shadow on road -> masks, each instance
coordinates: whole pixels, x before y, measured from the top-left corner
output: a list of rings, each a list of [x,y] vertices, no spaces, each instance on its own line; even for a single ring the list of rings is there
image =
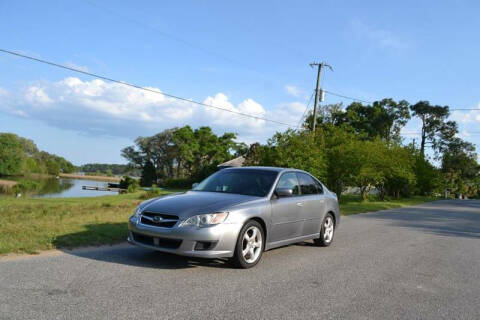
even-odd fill
[[[402,227],[411,228],[434,234],[445,236],[460,237],[480,239],[480,200],[443,200],[413,207],[397,209],[380,212],[361,215],[358,217],[369,219],[378,219],[391,221],[392,225]]]
[[[103,248],[71,250],[64,250],[64,252],[73,255],[84,258],[111,263],[121,264],[145,268],[164,269],[183,269],[203,266],[217,268],[231,268],[226,260],[217,259],[213,260],[184,257],[171,254],[154,251],[125,244],[117,246]]]
[[[228,268],[230,266],[225,259],[205,259],[184,257],[133,246],[126,243],[125,244],[95,248],[75,249],[71,250],[67,249],[58,249],[68,254],[90,259],[107,262],[142,267],[162,269],[181,269],[202,266]],[[125,223],[104,223],[100,224],[93,224],[87,225],[85,231],[58,236],[55,240],[54,243],[57,248],[67,248],[73,244],[77,246],[85,245],[95,243],[117,243],[121,242],[127,238],[127,227]]]
[[[124,223],[104,223],[100,224],[89,224],[84,231],[59,236],[55,239],[54,243],[57,248],[67,254],[89,259],[110,263],[114,263],[146,268],[165,269],[181,269],[198,267],[199,266],[217,268],[232,268],[227,259],[207,259],[187,257],[146,249],[121,242],[127,238],[127,225]],[[107,243],[122,243],[118,245],[83,248],[69,250],[72,246],[76,247],[81,246],[92,245],[92,243],[104,244]],[[297,246],[312,247],[315,245],[311,241],[294,244]],[[290,246],[285,246],[274,249],[275,251]]]

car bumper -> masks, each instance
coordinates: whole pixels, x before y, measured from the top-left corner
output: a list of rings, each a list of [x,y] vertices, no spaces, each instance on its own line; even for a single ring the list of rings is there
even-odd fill
[[[129,219],[129,231],[128,242],[135,245],[163,252],[171,253],[186,256],[208,258],[233,257],[238,235],[242,225],[225,223],[209,227],[199,228],[190,226],[166,228],[146,225],[139,222],[134,216]],[[207,243],[207,249],[200,248]]]

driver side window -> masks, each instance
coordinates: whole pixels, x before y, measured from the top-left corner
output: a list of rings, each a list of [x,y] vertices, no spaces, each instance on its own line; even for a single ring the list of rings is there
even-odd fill
[[[288,173],[284,173],[280,178],[276,187],[277,189],[280,188],[287,188],[292,189],[293,193],[291,194],[295,195],[299,195],[300,188],[296,174],[292,172]]]

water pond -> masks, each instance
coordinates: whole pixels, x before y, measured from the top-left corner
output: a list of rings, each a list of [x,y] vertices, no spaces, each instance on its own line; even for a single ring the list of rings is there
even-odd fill
[[[94,197],[106,195],[114,195],[118,194],[117,192],[107,191],[83,190],[81,186],[107,187],[108,183],[100,181],[83,179],[56,178],[41,179],[41,187],[34,196],[40,198],[56,198],[79,197]]]

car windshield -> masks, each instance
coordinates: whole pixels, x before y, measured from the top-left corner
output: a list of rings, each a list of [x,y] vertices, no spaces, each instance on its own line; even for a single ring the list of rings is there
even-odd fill
[[[215,192],[238,194],[262,197],[267,195],[273,184],[278,173],[270,170],[252,169],[224,169],[208,177],[192,190],[196,191]]]

